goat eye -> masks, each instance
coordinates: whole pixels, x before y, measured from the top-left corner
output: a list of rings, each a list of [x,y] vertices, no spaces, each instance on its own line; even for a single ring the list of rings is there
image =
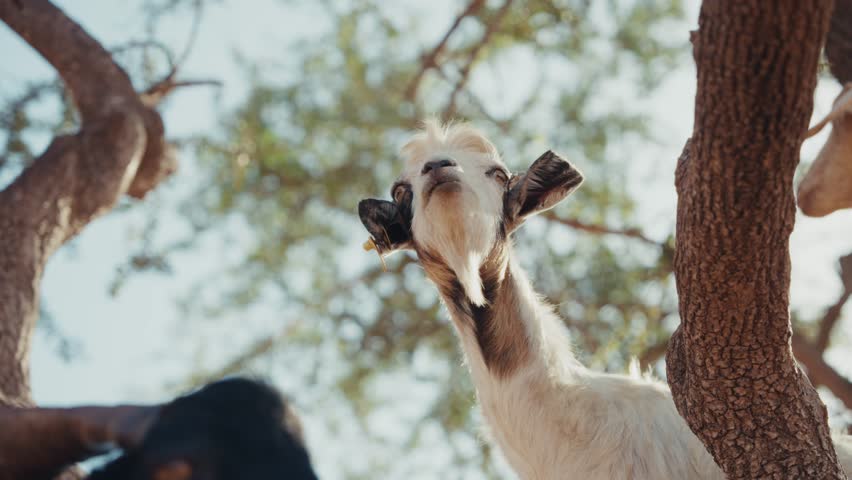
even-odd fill
[[[408,191],[408,186],[402,183],[395,186],[394,187],[392,192],[392,196],[394,200],[397,204],[402,204],[405,200],[406,194]]]
[[[508,174],[502,168],[496,167],[487,171],[486,174],[495,178],[501,183],[505,185],[509,179]]]

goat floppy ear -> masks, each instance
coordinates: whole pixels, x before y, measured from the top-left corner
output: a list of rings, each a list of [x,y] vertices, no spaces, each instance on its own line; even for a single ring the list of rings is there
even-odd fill
[[[372,241],[381,256],[400,249],[411,248],[411,235],[410,231],[411,217],[410,208],[405,204],[399,204],[388,201],[376,199],[366,199],[359,202],[358,210],[361,221],[369,233]]]
[[[568,162],[552,151],[547,151],[538,158],[529,168],[526,172],[512,179],[504,200],[504,210],[510,232],[519,226],[526,217],[551,208],[568,196],[582,183],[583,179],[581,172]]]
[[[815,135],[823,129],[828,123],[833,121],[848,113],[852,113],[852,83],[846,83],[842,90],[833,103],[832,110],[821,120],[807,131],[805,137],[806,139]]]

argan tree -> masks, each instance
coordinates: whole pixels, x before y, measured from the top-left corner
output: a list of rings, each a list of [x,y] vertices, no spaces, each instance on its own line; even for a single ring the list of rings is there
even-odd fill
[[[811,115],[820,49],[828,29],[833,2],[755,1],[704,1],[692,40],[698,75],[693,133],[678,163],[676,175],[678,198],[675,272],[682,324],[672,336],[666,361],[668,378],[678,410],[730,478],[844,478],[829,437],[826,409],[793,357],[789,306],[790,272],[789,240],[796,210],[792,184],[801,145]]]
[[[179,292],[184,345],[197,340],[199,362],[183,377],[170,379],[182,387],[233,373],[255,370],[281,378],[299,386],[298,396],[325,424],[356,432],[368,466],[351,467],[352,453],[339,454],[340,475],[350,479],[383,477],[502,478],[485,444],[476,440],[479,419],[451,329],[437,299],[412,260],[404,255],[389,256],[386,267],[359,247],[364,232],[354,211],[359,199],[384,193],[398,167],[394,149],[424,115],[472,120],[494,138],[509,166],[519,170],[544,150],[553,147],[580,165],[588,180],[571,201],[532,223],[517,238],[534,282],[559,310],[587,363],[600,370],[623,371],[632,355],[657,368],[679,317],[672,268],[672,207],[650,221],[632,187],[637,177],[658,179],[672,159],[637,154],[665,137],[639,100],[663,95],[661,84],[686,58],[687,34],[680,0],[590,2],[586,0],[459,0],[438,24],[424,20],[429,3],[369,0],[324,2],[290,0],[279,4],[283,21],[300,8],[320,17],[313,34],[262,52],[243,52],[246,97],[222,113],[220,128],[185,139],[182,160],[194,162],[197,183],[185,188],[167,208],[189,226],[186,239],[160,234],[158,207],[147,201],[138,207],[150,216],[142,242],[128,244],[128,257],[108,289],[117,296],[134,287],[137,272],[169,272],[177,254],[195,249],[203,235],[227,239],[235,222],[242,242],[227,242],[229,256],[239,258]],[[90,220],[108,211],[125,194],[141,196],[173,167],[154,105],[176,82],[173,75],[138,96],[112,55],[44,0],[0,0],[0,17],[55,66],[73,101],[57,123],[79,125],[78,134],[58,137],[44,154],[33,153],[28,134],[39,127],[30,114],[43,90],[29,90],[5,103],[0,111],[0,172],[6,179],[20,164],[28,168],[0,194],[0,388],[4,404],[31,404],[26,378],[31,331],[39,313],[38,286],[46,258]],[[793,346],[814,384],[821,383],[852,409],[850,383],[822,358],[839,315],[846,293],[821,321],[799,320]],[[220,339],[206,329],[214,323],[220,331],[248,333],[249,342],[203,350]],[[382,396],[382,385],[402,381],[420,396]],[[257,306],[276,311],[274,321],[258,327],[250,321]],[[733,59],[738,68],[772,67],[760,55]],[[378,416],[405,433],[389,438],[372,421]],[[144,0],[161,5],[196,5],[206,0]],[[726,21],[738,26],[740,7],[732,6]],[[707,39],[707,49],[740,46]],[[799,142],[791,136],[784,148],[797,149]],[[233,24],[234,33],[253,27]],[[819,31],[810,46],[819,49]],[[416,453],[430,452],[424,464]],[[807,72],[784,72],[793,79]]]
[[[79,130],[76,134],[58,136],[20,175],[0,192],[0,405],[28,406],[32,404],[29,380],[30,341],[39,313],[40,282],[46,262],[54,252],[93,220],[111,210],[123,195],[141,198],[174,170],[175,159],[165,139],[161,118],[154,108],[158,100],[176,85],[172,76],[141,95],[135,91],[129,77],[100,44],[60,10],[46,0],[0,0],[0,18],[54,67],[61,78],[79,116]]]

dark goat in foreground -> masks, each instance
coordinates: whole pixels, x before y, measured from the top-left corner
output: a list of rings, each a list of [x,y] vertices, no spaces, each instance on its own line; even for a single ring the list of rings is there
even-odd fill
[[[108,445],[124,447],[124,454],[90,474],[89,480],[202,480],[271,479],[316,480],[304,443],[298,418],[276,390],[260,382],[243,379],[229,379],[214,383],[162,406],[81,407],[66,409],[0,409],[0,480],[23,479],[48,480],[64,468],[78,461],[103,453]]]

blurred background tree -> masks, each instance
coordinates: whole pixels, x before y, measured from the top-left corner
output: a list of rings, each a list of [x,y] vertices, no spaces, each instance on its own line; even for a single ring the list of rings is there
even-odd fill
[[[582,360],[594,369],[623,372],[632,356],[659,373],[666,340],[679,321],[671,273],[674,159],[685,136],[672,136],[659,109],[691,107],[666,102],[666,83],[689,63],[686,9],[679,0],[465,0],[438,2],[360,0],[286,1],[259,8],[255,15],[280,14],[284,36],[260,49],[238,51],[222,76],[239,79],[241,93],[230,101],[216,101],[218,117],[215,128],[183,129],[177,139],[187,163],[167,187],[138,207],[125,203],[126,261],[116,265],[106,288],[120,303],[125,290],[149,288],[151,297],[177,297],[167,337],[159,339],[162,354],[181,359],[158,371],[169,391],[182,390],[223,375],[248,372],[267,375],[293,395],[309,419],[309,437],[323,478],[510,478],[480,437],[481,423],[453,333],[435,293],[409,254],[388,257],[386,273],[376,256],[360,251],[366,235],[354,211],[359,199],[387,194],[399,166],[396,151],[423,117],[473,121],[492,137],[510,168],[522,169],[549,147],[567,155],[584,171],[588,180],[570,201],[529,224],[517,234],[518,249],[536,285],[566,320]],[[119,39],[114,52],[142,86],[188,57],[206,29],[235,38],[253,26],[233,20],[228,29],[206,23],[205,12],[235,8],[230,3],[207,0],[143,1],[143,35]],[[11,178],[32,159],[44,134],[73,128],[76,118],[56,81],[38,79],[25,88],[8,89],[2,118],[0,180]],[[74,318],[59,322],[60,312],[47,325],[60,351],[73,360],[80,340],[62,334],[74,330]],[[180,265],[190,255],[200,255],[190,276]],[[802,320],[803,335],[816,334],[816,322]],[[839,425],[849,420],[848,412],[834,402]],[[180,277],[176,289],[164,288],[166,276]],[[226,96],[235,83],[227,81],[220,92]],[[813,307],[798,317],[817,318]]]

